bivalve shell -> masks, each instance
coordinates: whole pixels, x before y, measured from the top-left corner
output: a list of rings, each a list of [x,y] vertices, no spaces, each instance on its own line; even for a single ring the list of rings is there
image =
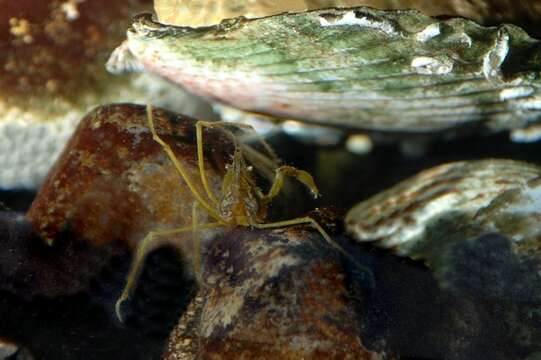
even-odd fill
[[[480,130],[495,131],[525,128],[537,123],[541,109],[541,96],[538,90],[540,64],[538,60],[541,43],[516,26],[483,27],[471,21],[457,18],[445,19],[432,18],[415,11],[380,11],[368,8],[358,8],[322,10],[285,14],[255,19],[238,18],[224,21],[219,25],[197,28],[164,25],[153,21],[149,14],[136,17],[127,33],[128,39],[113,55],[108,63],[109,70],[117,73],[132,69],[135,60],[147,71],[158,74],[198,95],[230,105],[243,110],[354,130],[371,130],[407,133],[470,132]]]

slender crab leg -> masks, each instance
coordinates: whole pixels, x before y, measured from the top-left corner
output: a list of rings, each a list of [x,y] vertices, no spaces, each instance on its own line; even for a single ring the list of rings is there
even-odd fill
[[[308,187],[314,197],[318,197],[319,193],[313,177],[307,172],[290,166],[281,166],[275,170],[275,176],[268,194],[262,195],[261,199],[262,203],[267,204],[275,197],[279,194],[284,185],[285,176],[293,177]],[[334,248],[354,263],[359,268],[364,272],[369,273],[368,269],[361,265],[341,248],[327,233],[318,222],[309,217],[301,217],[293,219],[282,221],[263,224],[257,223],[251,223],[249,226],[260,229],[266,229],[283,227],[287,227],[305,224],[309,224],[320,233],[325,240]],[[196,124],[197,130],[197,141],[200,170],[202,182],[208,187],[203,161],[203,144],[202,127],[208,127],[221,126],[221,124],[231,125],[223,122],[213,123],[200,121]],[[236,144],[236,137],[232,139]]]
[[[194,273],[198,282],[198,284],[202,286],[206,286],[206,285],[202,278],[201,259],[201,240],[200,235],[198,231],[200,228],[198,221],[199,212],[198,211],[198,203],[194,202],[192,206],[192,239],[194,251]]]
[[[201,205],[207,211],[209,215],[217,221],[221,221],[221,218],[215,209],[209,205],[207,201],[203,199],[203,198],[192,182],[187,172],[171,149],[171,147],[160,138],[157,133],[154,126],[152,112],[152,108],[150,104],[147,107],[148,121],[151,132],[154,140],[160,144],[172,162],[190,190],[196,199]]]
[[[122,323],[121,306],[125,300],[127,300],[133,291],[135,287],[147,255],[154,250],[164,245],[173,244],[175,242],[171,240],[171,236],[187,232],[194,231],[193,223],[192,225],[185,227],[169,229],[150,231],[138,246],[132,264],[129,274],[128,273],[126,284],[122,292],[115,305],[115,311],[118,318]],[[215,228],[223,225],[220,223],[210,223],[206,224],[197,225],[197,230]]]
[[[269,191],[268,194],[263,197],[262,201],[268,203],[275,197],[279,194],[284,184],[285,176],[292,177],[296,179],[307,187],[316,199],[319,195],[319,191],[312,176],[308,172],[294,168],[294,167],[285,165],[276,169],[275,178]]]

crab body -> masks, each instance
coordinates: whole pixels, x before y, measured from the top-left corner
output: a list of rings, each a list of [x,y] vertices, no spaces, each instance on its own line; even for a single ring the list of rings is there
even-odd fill
[[[264,222],[266,215],[266,205],[262,200],[262,193],[256,185],[253,176],[245,162],[241,152],[237,150],[234,154],[232,163],[228,167],[222,183],[222,192],[219,204],[219,212],[223,220],[229,223],[242,226],[247,226]]]

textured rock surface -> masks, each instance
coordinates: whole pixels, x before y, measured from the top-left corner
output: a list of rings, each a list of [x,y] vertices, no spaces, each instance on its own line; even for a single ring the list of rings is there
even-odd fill
[[[392,249],[398,254],[424,260],[430,264],[442,255],[442,247],[452,244],[454,235],[461,238],[478,237],[487,234],[495,233],[508,239],[513,253],[541,261],[541,234],[538,224],[541,213],[541,167],[523,162],[504,160],[483,160],[475,161],[450,163],[427,170],[353,207],[347,214],[345,221],[347,231],[359,242],[375,242],[379,247]]]
[[[252,20],[237,19],[202,29],[168,26],[153,22],[149,16],[137,16],[128,32],[128,40],[114,53],[109,62],[109,69],[118,72],[130,69],[135,57],[146,69],[185,87],[196,94],[223,102],[245,110],[357,130],[371,130],[429,134],[441,132],[465,133],[482,129],[492,131],[522,128],[535,125],[540,114],[539,95],[537,90],[539,42],[531,38],[521,29],[508,24],[496,28],[485,28],[464,19],[437,19],[424,16],[417,12],[385,12],[362,8],[342,10],[327,10],[284,15]]]
[[[368,294],[358,288],[358,293],[352,293],[359,278],[350,278],[338,256],[317,233],[291,228],[272,231],[253,231],[237,229],[214,241],[205,258],[205,270],[203,277],[206,284],[183,316],[170,338],[165,359],[252,359],[256,358],[307,359],[339,358],[344,359],[385,359],[384,351],[370,351],[363,344],[362,314],[357,313],[356,306]]]
[[[129,105],[112,105],[97,108],[85,117],[52,170],[27,215],[44,239],[52,242],[65,228],[75,232],[91,243],[97,244],[120,239],[133,246],[155,227],[177,227],[191,223],[192,196],[163,150],[153,139],[148,128],[146,111],[143,106]],[[195,123],[193,119],[159,110],[155,110],[155,120],[158,132],[171,145],[194,179],[199,179],[195,151]],[[209,155],[207,168],[211,186],[221,186],[221,177],[216,175],[225,170],[225,164],[229,162],[227,142],[220,136],[206,136],[206,143],[214,150]],[[218,134],[214,131],[207,133]]]

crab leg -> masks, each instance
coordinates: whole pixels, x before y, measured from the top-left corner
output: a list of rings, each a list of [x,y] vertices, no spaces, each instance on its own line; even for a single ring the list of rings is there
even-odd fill
[[[152,112],[152,108],[150,104],[147,107],[148,121],[151,132],[154,140],[160,144],[170,159],[173,163],[179,173],[196,199],[202,206],[206,210],[209,215],[217,221],[222,220],[216,210],[209,205],[202,197],[199,193],[195,186],[190,179],[187,172],[171,149],[171,147],[160,138],[157,133],[154,126]]]
[[[222,223],[209,223],[205,224],[197,225],[197,229],[194,229],[194,225],[179,228],[150,231],[138,246],[132,264],[130,271],[128,275],[126,284],[120,296],[115,305],[115,311],[118,318],[122,323],[121,306],[125,300],[127,300],[136,286],[137,280],[139,277],[145,260],[147,255],[154,250],[165,245],[172,244],[171,236],[191,231],[214,228],[222,226]]]
[[[262,200],[264,203],[268,203],[275,197],[279,194],[281,190],[284,185],[285,176],[293,177],[306,186],[310,191],[315,198],[319,197],[319,192],[314,180],[312,176],[308,172],[294,168],[294,167],[285,165],[276,169],[275,177],[271,187],[268,193],[264,196]]]

